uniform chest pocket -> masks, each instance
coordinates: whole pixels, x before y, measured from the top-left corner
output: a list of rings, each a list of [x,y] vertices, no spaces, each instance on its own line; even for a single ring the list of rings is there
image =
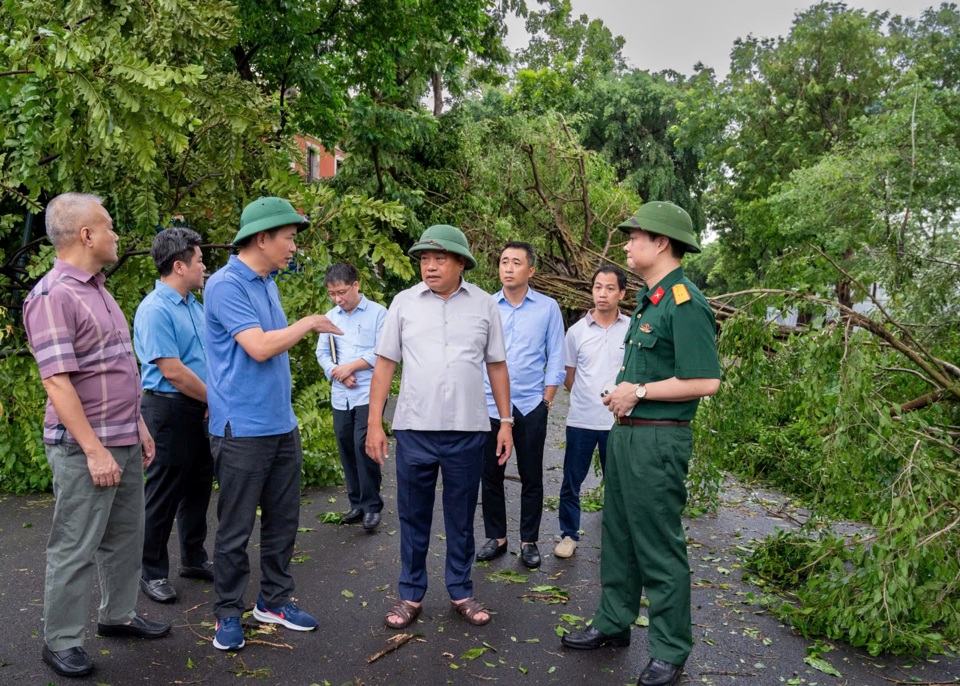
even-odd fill
[[[643,350],[652,350],[657,344],[659,337],[655,334],[651,333],[647,333],[640,331],[633,341],[634,345]]]

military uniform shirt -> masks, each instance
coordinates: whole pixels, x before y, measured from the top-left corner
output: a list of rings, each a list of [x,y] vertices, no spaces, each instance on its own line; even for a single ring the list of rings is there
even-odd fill
[[[616,381],[644,384],[674,377],[679,379],[700,378],[720,378],[721,374],[716,346],[716,331],[715,318],[705,298],[692,282],[684,277],[682,269],[678,267],[661,280],[653,289],[641,288],[636,297],[637,306],[632,315],[629,329],[624,340],[624,361]],[[635,418],[692,421],[699,404],[699,398],[687,401],[677,402],[641,400],[629,415]]]

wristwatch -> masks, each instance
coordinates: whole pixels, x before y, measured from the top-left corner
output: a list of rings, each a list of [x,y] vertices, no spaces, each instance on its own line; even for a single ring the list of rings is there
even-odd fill
[[[645,398],[647,391],[645,384],[639,384],[636,389],[635,392],[636,397],[641,400]]]
[[[515,422],[515,418],[511,416],[509,417],[501,417],[499,420],[501,424],[508,424],[512,426],[513,426]]]
[[[544,396],[543,401],[548,411],[552,410],[554,406],[554,401],[550,400],[549,400],[545,397]]]

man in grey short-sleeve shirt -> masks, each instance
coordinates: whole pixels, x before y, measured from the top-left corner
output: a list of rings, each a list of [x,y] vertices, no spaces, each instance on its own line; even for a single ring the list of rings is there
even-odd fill
[[[389,610],[385,620],[388,627],[402,630],[418,617],[427,587],[426,564],[438,471],[442,471],[444,487],[442,493],[447,546],[445,580],[454,610],[474,626],[489,623],[490,615],[472,595],[471,567],[475,550],[473,524],[490,422],[485,403],[483,365],[487,368],[496,403],[504,420],[498,435],[498,455],[504,463],[512,450],[512,419],[510,415],[509,382],[501,322],[494,302],[485,291],[464,281],[461,273],[476,266],[462,231],[448,225],[431,226],[409,252],[420,261],[422,282],[394,297],[375,352],[378,356],[371,385],[366,453],[381,465],[388,452],[381,413],[398,363],[403,361],[400,391],[393,427],[397,443],[398,513],[401,525],[401,554],[400,601]]]

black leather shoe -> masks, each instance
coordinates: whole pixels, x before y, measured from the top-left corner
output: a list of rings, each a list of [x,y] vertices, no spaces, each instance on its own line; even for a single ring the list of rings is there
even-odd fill
[[[614,636],[609,636],[590,626],[584,630],[564,635],[561,639],[561,643],[566,647],[575,649],[590,650],[606,646],[619,647],[627,647],[630,643],[630,634],[629,630],[622,634]]]
[[[641,673],[638,682],[638,686],[670,686],[678,682],[683,672],[684,665],[677,665],[659,660],[651,659],[645,668]]]
[[[170,632],[170,625],[148,620],[138,615],[128,624],[106,624],[98,623],[97,632],[100,636],[107,637],[161,638]]]
[[[381,512],[368,512],[363,517],[363,521],[362,525],[364,530],[371,531],[377,528],[381,522]]]
[[[488,539],[476,554],[476,561],[489,561],[501,556],[507,552],[507,543],[500,544],[497,539]]]
[[[536,569],[541,565],[542,559],[538,547],[536,543],[521,544],[521,560],[524,565],[530,569]]]
[[[144,594],[150,599],[159,603],[172,603],[176,601],[177,597],[177,591],[171,586],[166,578],[151,580],[140,578],[140,587]]]
[[[208,560],[199,566],[180,566],[179,571],[179,576],[186,578],[197,579],[208,581],[214,581],[213,566],[213,562]]]
[[[82,647],[73,647],[58,651],[52,651],[45,644],[42,650],[42,660],[57,673],[67,677],[80,677],[91,673],[94,668],[93,662]]]
[[[342,522],[345,524],[353,524],[359,522],[363,519],[364,514],[361,509],[354,508],[342,516]]]

